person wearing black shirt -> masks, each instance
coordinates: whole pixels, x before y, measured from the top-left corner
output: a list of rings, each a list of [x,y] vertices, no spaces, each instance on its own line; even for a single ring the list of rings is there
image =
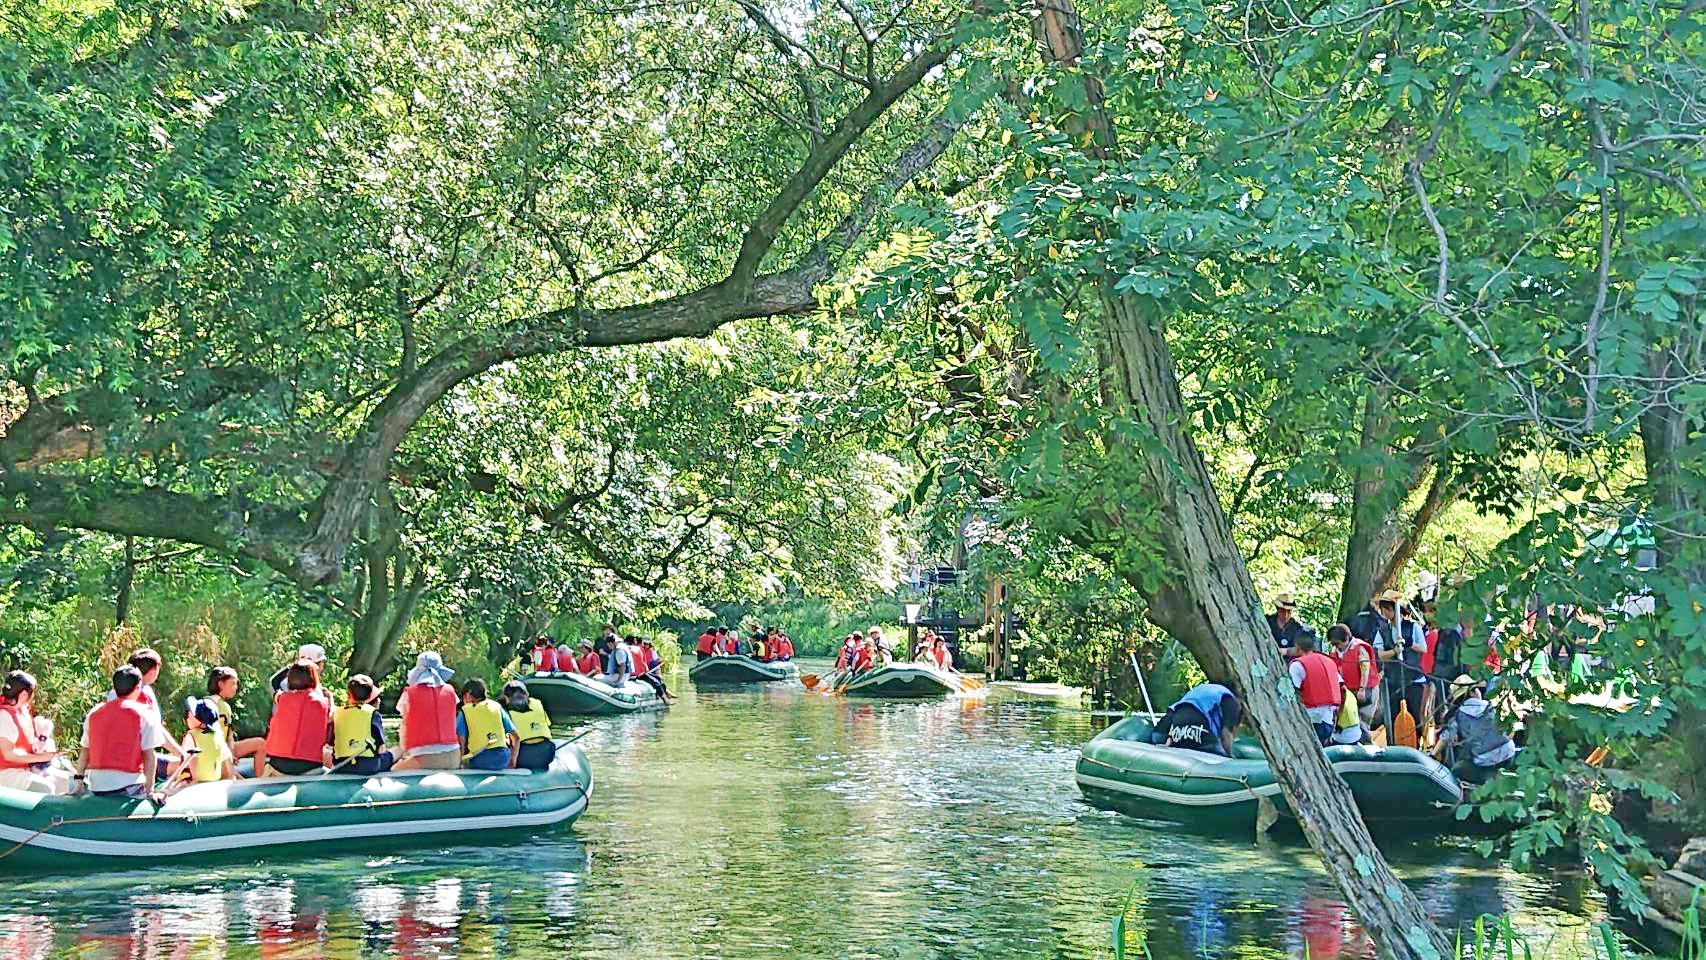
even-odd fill
[[[1265,618],[1273,638],[1280,649],[1283,658],[1289,660],[1298,656],[1300,652],[1297,646],[1297,639],[1304,635],[1314,636],[1316,631],[1295,617],[1295,600],[1291,594],[1285,592],[1276,599],[1274,612]]]

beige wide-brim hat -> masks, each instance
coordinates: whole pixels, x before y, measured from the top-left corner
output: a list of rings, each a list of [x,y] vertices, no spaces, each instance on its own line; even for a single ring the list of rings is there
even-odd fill
[[[1274,602],[1275,607],[1288,610],[1294,610],[1296,606],[1296,601],[1294,595],[1289,592],[1278,594]]]
[[[1399,604],[1404,602],[1404,595],[1400,592],[1396,590],[1389,590],[1377,595],[1373,598],[1376,603],[1388,603]]]

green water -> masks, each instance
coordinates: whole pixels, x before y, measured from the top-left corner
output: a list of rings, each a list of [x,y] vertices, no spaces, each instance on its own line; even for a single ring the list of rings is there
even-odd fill
[[[589,811],[575,827],[479,847],[428,845],[389,855],[321,852],[204,869],[180,865],[97,876],[10,876],[0,887],[0,958],[392,957],[613,958],[1087,958],[1107,955],[1109,923],[1135,885],[1134,920],[1157,958],[1233,957],[1362,955],[1367,947],[1305,848],[1295,844],[1206,838],[1173,832],[1087,807],[1071,781],[1076,748],[1102,724],[1081,709],[998,690],[986,703],[894,703],[835,700],[789,688],[695,694],[682,676],[683,699],[668,714],[600,720],[582,741],[598,778]],[[1401,872],[1441,920],[1466,920],[1481,912],[1513,913],[1520,927],[1557,955],[1581,951],[1605,907],[1579,877],[1525,877],[1479,860],[1466,848],[1407,847],[1393,852]]]

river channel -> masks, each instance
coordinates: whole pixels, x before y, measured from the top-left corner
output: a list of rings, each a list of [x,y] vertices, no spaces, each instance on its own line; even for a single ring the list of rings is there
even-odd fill
[[[999,689],[986,702],[857,702],[784,689],[695,692],[682,675],[680,702],[667,714],[594,720],[581,740],[597,777],[590,809],[574,828],[475,846],[424,845],[389,854],[340,850],[202,867],[178,864],[106,874],[11,875],[0,886],[0,958],[398,957],[544,958],[919,958],[1091,958],[1108,956],[1110,921],[1124,908],[1155,959],[1364,956],[1368,945],[1302,842],[1202,837],[1096,810],[1082,802],[1071,778],[1077,747],[1105,722],[1073,704]],[[1579,874],[1524,875],[1477,857],[1465,841],[1393,848],[1394,865],[1443,922],[1466,922],[1483,913],[1510,914],[1541,956],[1588,956],[1605,903]]]

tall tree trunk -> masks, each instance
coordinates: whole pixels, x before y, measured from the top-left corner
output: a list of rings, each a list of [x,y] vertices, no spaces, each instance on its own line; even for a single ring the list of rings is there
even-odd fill
[[[1430,524],[1461,495],[1461,489],[1445,458],[1423,451],[1420,442],[1407,454],[1399,454],[1390,447],[1391,420],[1387,388],[1371,385],[1363,410],[1358,463],[1354,472],[1352,511],[1338,616],[1342,622],[1361,610],[1376,593],[1397,587],[1407,564],[1412,560]],[[1404,517],[1404,508],[1426,479],[1427,493],[1413,514]]]
[[[365,537],[359,548],[362,562],[356,573],[355,606],[359,613],[352,629],[352,645],[349,661],[350,674],[363,673],[375,678],[385,676],[395,665],[398,645],[411,620],[426,587],[426,573],[402,539],[397,516],[386,498],[364,519]]]
[[[1179,393],[1176,368],[1153,302],[1119,292],[1111,275],[1099,281],[1104,388],[1111,402],[1153,433],[1153,441],[1126,451],[1141,462],[1160,509],[1153,519],[1173,570],[1165,615],[1183,629],[1175,634],[1212,671],[1233,682],[1241,691],[1279,785],[1311,844],[1374,940],[1399,960],[1435,960],[1451,951],[1450,943],[1416,897],[1397,879],[1372,841],[1346,784],[1332,769],[1309,726],[1268,633],[1254,586],[1236,545],[1207,466],[1188,429],[1190,418]],[[1083,47],[1072,0],[1044,0],[1036,26],[1046,54],[1055,64],[1077,65]],[[1100,84],[1085,78],[1091,106],[1090,128],[1112,150],[1113,130],[1105,111]]]
[[[115,603],[115,626],[122,626],[127,623],[133,597],[133,590],[136,567],[135,538],[127,535],[124,539],[123,561]]]
[[[1706,464],[1698,437],[1706,417],[1700,409],[1687,407],[1682,388],[1665,388],[1706,364],[1706,335],[1697,324],[1670,349],[1652,351],[1648,359],[1649,376],[1656,387],[1640,423],[1650,505],[1648,519],[1652,522],[1658,555],[1657,576],[1677,586],[1653,591],[1661,622],[1674,622],[1663,607],[1674,597],[1686,597],[1693,603],[1706,596]],[[1706,727],[1706,701],[1690,698],[1686,686],[1679,691],[1677,716],[1672,720],[1672,731],[1683,743],[1688,762],[1687,778],[1694,794],[1690,799],[1696,813],[1706,810],[1706,738],[1697,734]],[[1702,644],[1700,637],[1673,637],[1677,659],[1687,661]],[[1677,330],[1689,330],[1690,326],[1679,324]]]

